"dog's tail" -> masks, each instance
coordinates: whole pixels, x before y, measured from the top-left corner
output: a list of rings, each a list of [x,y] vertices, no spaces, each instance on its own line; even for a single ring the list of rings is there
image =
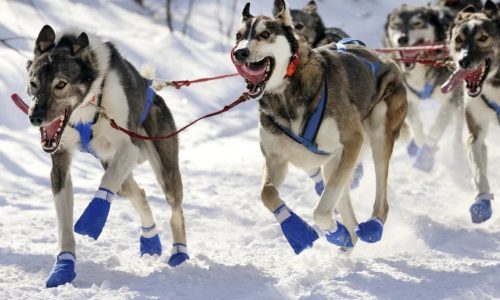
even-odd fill
[[[154,66],[150,64],[144,64],[141,68],[140,75],[141,73],[141,76],[149,80],[151,80],[155,78],[155,71],[156,71]]]

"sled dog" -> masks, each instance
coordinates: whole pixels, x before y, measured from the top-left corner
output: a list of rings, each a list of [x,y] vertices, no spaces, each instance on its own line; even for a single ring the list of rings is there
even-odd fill
[[[174,266],[188,259],[182,203],[183,191],[178,159],[178,140],[174,138],[163,141],[147,142],[136,140],[114,130],[100,113],[104,111],[119,124],[144,135],[157,136],[175,131],[175,124],[171,113],[160,96],[154,93],[148,80],[139,74],[131,64],[123,58],[112,43],[103,41],[95,35],[77,30],[65,31],[57,36],[52,28],[47,25],[41,29],[35,44],[33,59],[28,62],[29,83],[27,89],[32,101],[29,110],[29,120],[33,126],[39,127],[42,150],[51,155],[52,163],[51,182],[58,222],[59,254],[47,282],[47,287],[53,287],[70,282],[75,278],[75,240],[73,231],[97,239],[104,226],[114,194],[129,198],[141,219],[142,234],[140,238],[140,254],[161,254],[161,244],[144,190],[140,188],[131,172],[137,164],[149,160],[172,211],[170,222],[173,236],[173,251],[169,263]],[[73,228],[73,190],[70,172],[72,158],[77,150],[88,152],[100,160],[105,170],[93,199]]]
[[[273,213],[290,245],[297,254],[309,247],[324,233],[328,241],[345,249],[353,247],[358,237],[365,242],[373,243],[380,240],[389,209],[387,198],[387,177],[393,146],[405,118],[407,109],[406,91],[399,66],[390,59],[381,57],[355,41],[328,45],[314,49],[306,43],[298,40],[288,5],[284,0],[276,0],[277,13],[272,17],[251,15],[249,2],[243,9],[241,24],[236,36],[236,44],[233,50],[233,60],[239,73],[246,79],[250,96],[258,100],[260,113],[259,133],[261,149],[265,159],[261,195],[264,206]],[[315,230],[296,214],[285,202],[279,190],[286,176],[289,163],[307,171],[321,167],[325,185],[325,189],[313,213],[313,220],[319,230]],[[364,141],[372,145],[377,185],[372,217],[367,221],[358,224],[349,196],[349,183]],[[333,211],[336,207],[340,211],[342,222],[334,219]]]

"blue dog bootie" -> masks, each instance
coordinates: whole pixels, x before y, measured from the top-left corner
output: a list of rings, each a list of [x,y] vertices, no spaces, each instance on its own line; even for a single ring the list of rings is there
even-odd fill
[[[171,267],[175,267],[181,264],[185,261],[189,259],[189,256],[187,250],[187,246],[181,243],[177,243],[173,245],[171,257],[169,259],[168,263]]]
[[[319,168],[310,173],[309,176],[315,183],[315,190],[318,195],[321,196],[324,190],[324,184],[323,179],[320,168]]]
[[[432,145],[424,144],[420,149],[418,152],[416,160],[414,163],[414,168],[415,168],[428,173],[432,171],[435,161],[435,154],[437,150],[437,147]]]
[[[353,245],[351,237],[349,232],[345,226],[339,222],[337,221],[336,223],[337,225],[334,231],[333,228],[331,231],[325,232],[325,236],[328,242],[329,242],[340,247],[353,247]]]
[[[103,229],[107,219],[110,210],[110,206],[114,196],[114,193],[104,188],[99,188],[99,190],[95,193],[94,197],[85,210],[79,219],[76,223],[74,227],[74,231],[82,235],[86,235],[91,237],[97,240]]]
[[[150,227],[141,227],[142,233],[140,239],[140,249],[141,257],[145,255],[151,255],[151,256],[155,255],[161,256],[162,252],[162,246],[160,238],[155,224]]]
[[[277,221],[279,222],[283,233],[285,237],[296,254],[299,254],[305,249],[313,246],[314,241],[316,241],[319,237],[318,233],[309,225],[298,216],[294,213],[284,204],[283,204],[273,212]]]
[[[363,241],[369,243],[375,243],[381,240],[383,232],[384,225],[380,219],[376,217],[370,219],[366,222],[358,224],[355,230],[356,235]]]
[[[362,163],[359,163],[356,167],[353,172],[352,178],[351,187],[352,190],[358,188],[360,184],[360,181],[364,174],[364,170],[363,165]]]
[[[71,282],[75,279],[76,275],[75,270],[75,261],[76,259],[73,253],[67,252],[61,252],[57,257],[56,262],[53,267],[46,283],[46,288],[51,288],[66,284]]]
[[[410,143],[407,146],[407,152],[409,156],[413,158],[416,157],[419,151],[419,148],[414,139],[411,139]]]
[[[494,200],[494,195],[489,193],[483,193],[476,196],[475,203],[471,206],[469,210],[471,215],[472,222],[476,224],[482,223],[490,219],[492,215],[491,201]]]

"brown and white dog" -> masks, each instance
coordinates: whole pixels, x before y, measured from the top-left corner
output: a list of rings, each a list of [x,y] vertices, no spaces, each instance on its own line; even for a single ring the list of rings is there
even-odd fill
[[[325,183],[325,189],[314,211],[313,218],[320,234],[324,233],[329,242],[345,248],[352,247],[358,238],[371,243],[380,241],[389,208],[387,197],[387,179],[392,151],[407,112],[406,90],[399,67],[392,60],[380,57],[372,51],[362,46],[334,44],[314,49],[305,43],[299,43],[287,3],[283,0],[277,0],[278,12],[272,17],[251,15],[249,2],[244,8],[242,21],[236,37],[236,44],[233,54],[235,63],[240,73],[247,81],[250,94],[259,101],[260,117],[260,142],[265,161],[261,195],[264,206],[275,215],[289,243],[297,254],[313,244],[320,235],[288,207],[278,191],[286,176],[289,163],[307,171],[321,168]],[[366,222],[358,224],[350,199],[350,179],[359,157],[360,151],[364,142],[371,143],[376,175],[376,194],[372,217]],[[339,209],[344,224],[334,219],[333,212],[335,208]]]

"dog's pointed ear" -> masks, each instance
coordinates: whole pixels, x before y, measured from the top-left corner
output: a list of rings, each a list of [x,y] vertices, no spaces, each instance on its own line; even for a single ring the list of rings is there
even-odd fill
[[[77,54],[89,45],[89,40],[87,34],[84,32],[80,34],[80,35],[75,41],[72,46],[72,51],[73,55],[76,55]]]
[[[469,5],[463,9],[457,14],[456,19],[456,20],[460,21],[464,19],[467,16],[476,12],[476,8],[472,5]]]
[[[47,25],[45,25],[41,30],[36,40],[34,52],[36,56],[37,56],[43,53],[49,49],[54,45],[55,39],[56,38],[55,33],[51,26]]]
[[[249,19],[254,17],[250,12],[250,4],[251,3],[247,2],[242,12],[242,17],[244,22],[245,21]]]
[[[275,7],[279,9],[277,14],[275,14],[274,18],[280,21],[286,26],[294,27],[293,26],[292,19],[288,4],[285,0],[275,0]]]
[[[316,2],[314,0],[310,0],[307,5],[303,8],[303,11],[309,14],[316,14],[318,9]]]
[[[497,5],[497,4],[490,0],[487,0],[485,3],[483,10],[483,13],[491,19],[497,19],[499,16],[499,9]]]

